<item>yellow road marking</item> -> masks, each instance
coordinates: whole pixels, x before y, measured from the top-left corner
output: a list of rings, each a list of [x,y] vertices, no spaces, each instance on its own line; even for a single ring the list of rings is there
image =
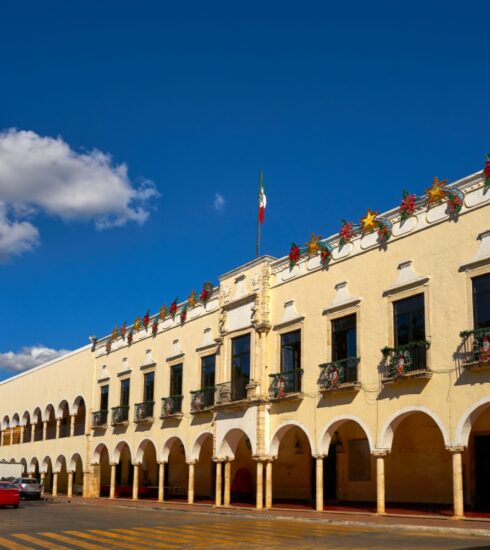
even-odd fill
[[[149,527],[136,527],[135,530],[142,530],[148,536],[152,536],[151,533],[155,532],[159,534],[152,535],[159,538],[165,535],[176,535],[183,541],[195,542],[198,546],[202,545],[204,539],[203,535],[205,535],[209,542],[210,537],[210,531],[202,529],[198,532],[195,527],[188,525],[180,525],[177,527],[157,527],[153,528]],[[217,532],[218,537],[213,537],[213,540],[220,540],[224,542],[232,542],[235,540],[224,532],[222,536]],[[192,534],[188,532],[192,530]]]
[[[118,540],[122,539],[123,540],[131,540],[135,539],[139,544],[143,543],[146,547],[146,542],[140,535],[139,540],[136,533],[134,537],[125,536],[117,533],[107,531],[91,530],[91,532],[103,534],[110,537]],[[179,546],[179,543],[172,543],[172,541],[168,544],[160,543],[157,547],[164,548],[174,548]],[[110,530],[115,532],[115,529]]]
[[[116,529],[111,529],[111,531],[128,535],[128,538],[133,538],[140,541],[143,535],[148,538],[160,541],[164,540],[168,543],[162,542],[157,544],[152,542],[154,544],[159,548],[174,548],[180,546],[181,544],[176,542],[168,541],[168,537],[164,537],[163,534],[155,534],[148,532],[146,532],[143,534],[135,530],[118,528]]]
[[[22,545],[10,540],[0,537],[0,547],[2,547],[6,548],[10,550],[32,550],[32,548],[27,546]]]
[[[291,539],[292,538],[296,539],[303,538],[295,531],[288,531],[286,534],[281,528],[281,532],[271,533],[271,528],[257,526],[252,524],[253,525],[232,525],[234,526],[225,525],[217,527],[219,530],[227,532],[231,534],[234,533],[242,533],[244,532],[251,536],[253,534],[263,537],[268,538],[274,538],[278,537]]]
[[[165,541],[161,544],[173,544],[173,547],[182,545],[182,542],[194,540],[198,535],[183,535],[182,531],[174,530],[174,528],[158,530],[158,529],[151,530],[151,527],[136,527],[133,529],[111,529],[111,531],[115,531],[118,533],[124,533],[141,541],[142,536],[161,541]],[[163,535],[170,535],[171,540],[174,535],[178,535],[179,541],[173,542]],[[149,529],[143,533],[140,533],[138,529]],[[150,531],[157,531],[154,533]],[[168,549],[168,546],[164,547]]]
[[[116,542],[110,538],[113,536],[109,533],[104,531],[91,531],[90,533],[72,530],[63,532],[70,535],[108,544],[112,545]],[[128,550],[141,550],[141,540],[139,545],[129,544],[122,542],[118,539],[117,546],[119,548],[124,548]],[[93,532],[98,533],[102,536],[93,535],[91,534]]]
[[[86,550],[100,550],[101,546],[100,545],[90,544],[58,533],[50,532],[42,532],[41,535],[52,539],[70,544],[75,546],[78,548],[83,548]]]
[[[33,544],[40,545],[44,548],[50,550],[54,550],[67,549],[68,547],[62,545],[58,545],[50,542],[51,541],[46,541],[34,536],[26,534],[13,534],[12,536]]]

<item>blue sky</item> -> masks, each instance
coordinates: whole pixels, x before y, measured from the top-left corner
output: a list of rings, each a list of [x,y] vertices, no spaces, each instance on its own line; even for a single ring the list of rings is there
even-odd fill
[[[279,256],[287,254],[291,240],[304,243],[312,231],[325,236],[337,232],[342,218],[358,220],[369,207],[381,211],[398,205],[403,187],[421,194],[435,175],[451,181],[481,169],[490,143],[489,2],[412,2],[403,6],[393,2],[242,2],[30,2],[4,3],[0,23],[0,105],[0,312],[0,378],[47,358],[57,351],[87,344],[89,334],[105,335],[117,324],[189,294],[190,290],[255,257],[258,170],[263,168],[268,202],[261,252]]]

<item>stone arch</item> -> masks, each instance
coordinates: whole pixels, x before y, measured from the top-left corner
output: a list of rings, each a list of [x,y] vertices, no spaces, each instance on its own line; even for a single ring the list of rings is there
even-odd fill
[[[37,468],[38,471],[39,469],[39,462],[37,458],[35,457],[34,457],[30,460],[29,465],[29,472],[35,472]]]
[[[250,436],[244,429],[240,428],[233,428],[227,432],[223,437],[220,443],[219,448],[217,445],[217,449],[219,449],[218,456],[221,458],[228,458],[234,460],[237,448],[243,436],[247,438],[250,443],[252,455],[256,454],[256,449],[254,444],[254,440]]]
[[[54,406],[51,403],[47,405],[46,406],[43,413],[42,418],[43,421],[49,421],[51,417],[51,412],[54,418],[56,418],[56,414]]]
[[[398,425],[407,417],[414,413],[423,413],[431,418],[438,427],[442,435],[445,446],[450,448],[451,444],[448,432],[445,426],[436,414],[426,407],[422,406],[411,406],[400,410],[391,415],[385,423],[380,433],[378,444],[378,449],[391,450],[394,433]]]
[[[143,460],[145,450],[149,445],[153,445],[155,452],[157,447],[154,442],[150,439],[148,438],[144,438],[139,444],[134,455],[135,457],[134,462],[137,464],[141,464]]]
[[[50,466],[52,469],[52,462],[50,457],[49,456],[45,456],[41,464],[40,468],[40,472],[47,474],[48,469]]]
[[[69,413],[69,405],[67,400],[65,399],[63,399],[59,404],[56,412],[56,416],[57,418],[61,418],[66,410],[68,410],[68,415]]]
[[[70,410],[70,414],[75,416],[78,412],[80,406],[85,405],[85,400],[83,396],[79,395],[72,402],[72,404]]]
[[[176,436],[171,436],[165,443],[162,450],[161,457],[161,461],[168,462],[170,452],[173,445],[178,441],[183,448],[183,453],[186,458],[187,456],[187,452],[184,443],[180,437]]]
[[[31,416],[29,412],[30,411],[25,410],[22,416],[22,425],[25,426],[29,425],[31,422]]]
[[[92,457],[90,462],[92,465],[96,465],[100,464],[100,461],[101,455],[105,448],[108,454],[109,451],[107,445],[104,443],[99,443],[94,450],[92,454]]]
[[[60,472],[64,464],[66,467],[66,460],[64,456],[65,455],[59,455],[56,460],[53,468],[53,472],[58,473]]]
[[[18,427],[20,425],[20,421],[19,414],[17,413],[15,413],[12,418],[11,425],[12,428]]]
[[[42,423],[43,418],[42,415],[41,409],[38,407],[36,407],[33,414],[32,418],[32,422],[35,424]]]
[[[327,455],[329,451],[329,447],[334,433],[344,424],[351,421],[359,425],[364,432],[368,441],[370,450],[373,451],[373,443],[370,431],[365,422],[355,415],[340,415],[342,416],[337,416],[331,419],[321,432],[321,434],[318,443],[318,453],[322,455]]]
[[[10,419],[8,415],[5,415],[2,421],[2,425],[1,426],[2,430],[5,430],[10,428]]]
[[[80,454],[76,451],[72,456],[68,464],[67,465],[69,471],[75,471],[77,467],[78,464],[81,464],[83,470],[83,461]]]
[[[303,431],[307,438],[309,443],[312,455],[316,454],[315,453],[315,447],[314,442],[309,432],[305,426],[301,423],[293,420],[289,420],[282,423],[276,430],[271,440],[270,445],[270,455],[277,458],[280,442],[283,437],[290,429],[294,427],[298,428]]]
[[[209,431],[205,431],[200,434],[196,439],[192,447],[190,455],[190,460],[199,460],[199,457],[202,446],[208,437],[214,438],[213,433]]]
[[[25,458],[21,458],[20,461],[20,462],[22,465],[22,476],[24,477],[28,474],[27,461]]]
[[[111,462],[114,463],[118,463],[120,459],[121,453],[126,446],[128,450],[130,455],[131,459],[133,455],[131,452],[131,449],[128,443],[124,440],[118,442],[112,454],[112,458]]]
[[[468,446],[472,426],[481,413],[490,406],[490,396],[488,396],[479,400],[467,409],[461,417],[458,423],[455,434],[455,440],[454,445],[466,447]]]

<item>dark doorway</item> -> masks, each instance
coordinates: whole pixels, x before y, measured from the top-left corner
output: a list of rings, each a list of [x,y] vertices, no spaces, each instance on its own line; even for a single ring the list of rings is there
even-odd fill
[[[478,508],[488,510],[490,509],[490,435],[483,435],[481,436],[475,436],[474,440],[475,448],[475,463],[476,485],[476,503]]]
[[[337,464],[336,455],[336,445],[329,445],[329,451],[328,455],[324,459],[324,501],[337,501],[337,479],[336,462]]]

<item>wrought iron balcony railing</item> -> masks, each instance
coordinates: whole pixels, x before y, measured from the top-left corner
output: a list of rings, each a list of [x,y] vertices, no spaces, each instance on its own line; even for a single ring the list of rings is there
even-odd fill
[[[99,428],[107,425],[108,411],[109,410],[101,410],[92,413],[92,426],[95,428]]]
[[[301,382],[303,371],[302,369],[293,369],[295,370],[286,371],[279,373],[269,375],[271,380],[269,388],[269,395],[270,399],[283,399],[289,394],[297,393],[301,392]]]
[[[227,382],[216,385],[215,403],[218,405],[243,400],[247,398],[247,386],[250,381],[241,379],[241,380]]]
[[[216,390],[214,386],[210,387],[207,387],[200,390],[192,391],[190,392],[191,396],[191,412],[194,413],[204,410],[208,409],[214,405],[215,392]]]
[[[384,365],[385,369],[383,375],[383,380],[389,380],[407,377],[413,377],[429,373],[427,362],[427,350],[430,346],[429,341],[423,340],[399,346],[393,348],[385,347],[382,351],[384,358]]]
[[[112,408],[112,425],[116,425],[128,422],[129,414],[129,406],[118,406]]]
[[[153,419],[154,401],[146,401],[141,403],[135,404],[134,415],[134,422],[141,422]]]
[[[353,387],[360,386],[358,372],[358,366],[361,358],[353,357],[349,357],[347,358],[326,363],[320,365],[320,376],[318,382],[321,390],[333,390],[348,387]]]
[[[171,416],[182,413],[182,405],[183,395],[174,395],[168,397],[162,398],[162,402],[161,415],[162,418]]]
[[[487,327],[479,329],[464,331],[459,334],[463,339],[463,353],[462,362],[464,367],[477,367],[490,366],[490,327]]]

